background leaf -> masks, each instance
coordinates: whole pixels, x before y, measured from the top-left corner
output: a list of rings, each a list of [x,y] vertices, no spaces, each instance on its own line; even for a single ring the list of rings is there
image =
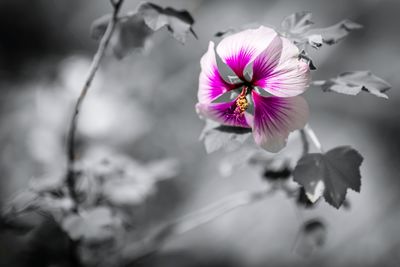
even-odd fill
[[[141,51],[145,48],[149,38],[153,33],[164,27],[166,27],[176,40],[177,39],[180,43],[185,43],[187,34],[190,32],[197,38],[195,33],[192,28],[194,20],[188,11],[184,10],[176,10],[170,7],[164,8],[151,3],[144,2],[137,7],[137,11],[128,13],[119,17],[115,27],[114,33],[111,39],[111,45],[115,56],[119,59],[134,51]],[[94,21],[91,28],[91,34],[92,38],[99,40],[104,34],[112,15],[106,15]]]
[[[209,120],[207,120],[204,128],[200,136],[200,140],[204,140],[204,142],[207,153],[211,153],[220,149],[225,148],[229,150],[234,150],[236,149],[247,140],[251,133],[251,129],[243,128],[239,127],[223,126],[219,124]]]
[[[324,154],[317,153],[307,154],[300,159],[294,171],[294,180],[304,187],[307,197],[314,203],[322,194],[328,203],[337,208],[339,208],[345,199],[347,188],[353,189],[354,191],[359,192],[361,184],[361,177],[359,169],[363,160],[362,156],[354,149],[347,146],[335,148]]]
[[[329,45],[330,45],[334,44],[338,42],[348,35],[351,31],[361,29],[362,25],[359,24],[352,21],[348,19],[345,19],[329,27],[322,28],[312,29],[306,33],[307,36],[318,35],[322,36],[322,38],[323,42]]]
[[[315,81],[313,85],[321,86],[322,90],[326,92],[333,91],[339,93],[351,95],[358,95],[361,91],[365,91],[379,97],[386,98],[387,100],[388,96],[384,93],[391,88],[391,85],[382,79],[376,76],[369,71],[354,71],[352,72],[346,72],[341,74],[335,78],[325,81]]]
[[[312,14],[309,12],[302,11],[304,12],[297,12],[288,16],[284,18],[281,24],[281,28],[284,35],[293,40],[293,41],[301,46],[309,45],[315,48],[321,47],[324,43],[330,45],[334,44],[338,42],[348,35],[351,31],[356,30],[361,28],[363,26],[348,19],[343,20],[331,26],[322,28],[318,28],[312,29],[313,24],[312,18]]]
[[[114,218],[109,208],[100,206],[87,211],[82,214],[70,214],[63,220],[62,224],[62,228],[67,232],[71,239],[76,240],[81,240],[88,243],[97,243],[106,241],[112,239],[113,235],[112,227],[114,223]]]
[[[302,34],[309,30],[314,23],[311,21],[312,15],[310,12],[303,11],[301,12],[297,12],[285,17],[281,23],[281,26],[282,30],[288,33],[297,35],[298,34]]]
[[[151,3],[143,3],[138,7],[138,12],[144,20],[147,26],[154,31],[156,31],[164,27],[166,27],[172,34],[175,39],[182,43],[185,43],[187,34],[190,32],[197,38],[197,36],[193,30],[192,27],[195,21],[188,11],[184,10],[177,10],[171,7],[163,8],[155,4]]]
[[[327,231],[325,224],[319,218],[315,218],[306,221],[303,223],[300,229],[296,244],[296,252],[304,256],[309,256],[318,248],[324,245],[326,241]]]

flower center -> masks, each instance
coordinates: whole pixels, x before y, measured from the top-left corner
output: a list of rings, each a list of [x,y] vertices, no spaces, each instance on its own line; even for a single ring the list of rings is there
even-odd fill
[[[246,98],[247,91],[247,87],[245,86],[244,86],[241,93],[239,95],[236,101],[236,106],[235,113],[238,115],[240,115],[244,113],[247,108],[248,108],[249,104]]]

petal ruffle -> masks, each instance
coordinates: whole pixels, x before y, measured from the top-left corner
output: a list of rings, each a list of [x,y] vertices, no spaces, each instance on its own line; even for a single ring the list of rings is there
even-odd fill
[[[256,57],[266,49],[277,34],[273,29],[261,26],[257,29],[249,29],[229,36],[223,39],[218,45],[216,50],[218,54],[221,58],[223,62],[229,66],[235,73],[239,78],[244,79],[244,74],[243,72],[247,65],[252,62]]]
[[[211,103],[215,99],[233,88],[233,86],[225,81],[221,76],[218,69],[214,47],[214,43],[210,41],[209,45],[208,50],[202,57],[200,62],[201,68],[201,72],[199,78],[199,82],[198,99],[200,103]]]
[[[254,91],[252,91],[252,95],[254,104],[254,120],[252,124],[254,138],[256,143],[266,150],[272,152],[278,152],[285,146],[289,133],[295,130],[303,128],[308,121],[309,113],[308,105],[304,98],[299,96],[293,97],[265,97],[260,95]]]
[[[252,120],[252,115],[246,112],[240,113],[236,113],[236,99],[230,102],[216,103],[198,103],[196,106],[196,110],[199,115],[213,120],[224,125],[231,126],[250,128],[250,123]]]
[[[298,95],[304,92],[309,84],[310,80],[310,71],[307,63],[299,60],[299,50],[291,41],[283,37],[276,37],[264,51],[254,60],[253,69],[253,76],[252,80],[253,84],[262,88],[266,91],[276,96],[283,97],[289,97]]]

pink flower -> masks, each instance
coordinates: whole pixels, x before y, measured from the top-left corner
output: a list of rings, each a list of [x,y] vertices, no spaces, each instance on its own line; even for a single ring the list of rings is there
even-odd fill
[[[308,106],[305,100],[298,95],[304,92],[310,81],[310,75],[307,63],[299,59],[299,50],[291,41],[278,35],[273,29],[261,26],[257,29],[250,29],[226,37],[219,43],[216,49],[217,53],[223,62],[235,73],[237,77],[230,77],[231,83],[224,80],[218,68],[213,42],[209,43],[208,50],[201,59],[201,71],[199,79],[198,102],[196,108],[199,115],[229,126],[252,128],[254,138],[256,143],[268,151],[275,152],[280,150],[286,145],[286,141],[290,132],[304,127],[308,119],[309,113]]]

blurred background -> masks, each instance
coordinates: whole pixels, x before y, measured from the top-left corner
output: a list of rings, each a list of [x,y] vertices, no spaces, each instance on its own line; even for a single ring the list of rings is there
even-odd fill
[[[311,53],[318,70],[313,72],[313,79],[327,79],[345,71],[369,70],[392,84],[388,101],[365,93],[353,97],[334,93],[323,93],[317,88],[310,88],[305,95],[311,110],[310,124],[327,150],[339,145],[352,145],[365,157],[361,170],[362,186],[360,195],[349,190],[350,209],[337,210],[322,201],[316,209],[301,211],[283,194],[277,194],[261,202],[234,211],[210,223],[168,242],[159,253],[147,259],[142,266],[400,266],[400,123],[400,96],[399,85],[400,39],[399,24],[400,0],[354,0],[232,1],[158,0],[153,3],[188,10],[196,20],[194,27],[199,39],[189,37],[186,45],[180,45],[165,31],[157,32],[153,37],[152,49],[145,55],[132,54],[120,62],[107,53],[84,105],[79,126],[79,143],[82,148],[109,148],[131,156],[142,163],[168,157],[177,158],[181,164],[181,172],[177,178],[161,183],[156,193],[145,202],[145,214],[139,223],[148,225],[178,217],[235,192],[260,187],[262,182],[257,171],[250,168],[243,168],[226,177],[221,174],[220,160],[227,155],[223,150],[207,156],[199,136],[204,124],[197,116],[194,109],[197,93],[200,57],[206,51],[209,40],[219,41],[213,36],[218,31],[253,23],[278,26],[285,16],[298,11],[311,11],[317,27],[329,26],[347,17],[365,27],[361,30],[353,32],[339,44]],[[107,0],[35,0],[0,0],[0,204],[27,186],[31,178],[61,171],[65,168],[65,139],[74,101],[78,95],[97,44],[89,35],[91,21],[111,11]],[[325,246],[308,257],[299,256],[293,249],[301,220],[317,216],[323,218],[327,226],[327,240]],[[27,244],[26,239],[0,232],[0,266],[22,266],[22,258],[28,246],[44,247],[51,246],[51,236],[43,232],[44,239]],[[127,11],[135,8],[139,1],[126,0],[122,10]],[[294,140],[285,152],[299,149]]]

